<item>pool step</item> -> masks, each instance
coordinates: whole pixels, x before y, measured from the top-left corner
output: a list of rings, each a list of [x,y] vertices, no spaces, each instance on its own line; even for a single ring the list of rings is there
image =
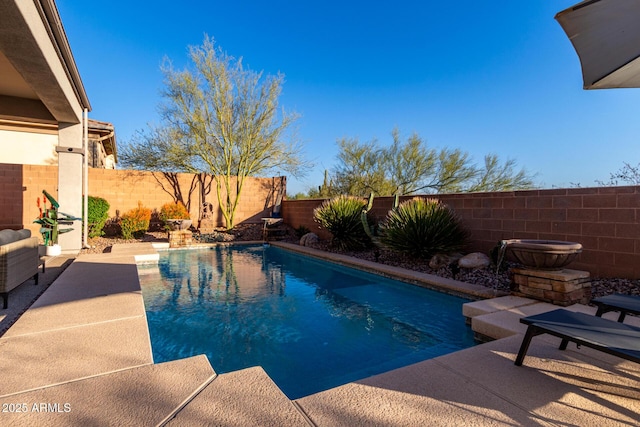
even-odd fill
[[[507,337],[520,333],[524,334],[527,327],[519,322],[520,318],[553,310],[560,307],[551,304],[521,297],[511,296],[503,297],[472,302],[463,305],[463,314],[474,332],[474,336],[477,341],[484,342]],[[562,308],[569,310],[581,312],[595,316],[596,307],[579,304]],[[631,317],[625,323],[640,325],[640,317]],[[613,320],[617,319],[618,313],[606,313],[603,317]]]
[[[140,243],[113,244],[111,251],[112,256],[133,256],[137,264],[146,263],[157,263],[159,259],[159,255],[154,244],[150,242],[144,242]]]
[[[553,310],[558,307],[551,304],[540,302],[532,304],[524,305],[505,310],[498,311],[473,317],[471,326],[476,340],[484,342],[509,337],[518,333],[523,334],[526,332],[526,325],[519,323],[520,318]]]
[[[534,300],[527,298],[511,296],[498,297],[500,298],[486,299],[463,304],[463,313],[467,324],[471,324],[472,318],[478,316],[519,307],[536,303]]]

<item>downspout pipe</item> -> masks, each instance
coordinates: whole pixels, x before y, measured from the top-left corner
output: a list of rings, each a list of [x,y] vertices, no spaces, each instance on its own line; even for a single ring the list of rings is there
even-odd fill
[[[89,145],[88,136],[88,109],[84,107],[83,118],[83,146],[84,150],[83,171],[83,244],[83,248],[89,248],[88,241],[88,162],[89,150],[88,143]]]

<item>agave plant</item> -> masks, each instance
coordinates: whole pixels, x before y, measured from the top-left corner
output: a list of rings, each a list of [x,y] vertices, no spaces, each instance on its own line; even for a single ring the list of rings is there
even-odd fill
[[[372,243],[369,237],[365,232],[361,218],[362,212],[366,208],[367,204],[365,200],[357,197],[341,195],[325,201],[319,207],[314,210],[314,220],[327,230],[332,234],[332,245],[342,250],[353,249],[362,249],[367,247]]]
[[[435,199],[415,198],[404,202],[389,212],[386,219],[380,226],[380,241],[386,246],[394,250],[417,257],[427,258],[437,253],[448,253],[458,251],[463,248],[468,238],[468,234],[455,213],[446,205]]]

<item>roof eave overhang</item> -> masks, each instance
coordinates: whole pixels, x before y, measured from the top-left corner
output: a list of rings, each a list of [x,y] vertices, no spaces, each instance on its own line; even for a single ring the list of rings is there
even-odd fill
[[[54,0],[26,0],[0,2],[0,16],[4,16],[0,29],[0,48],[6,56],[58,122],[78,123],[82,120],[81,111],[91,107],[59,16]]]

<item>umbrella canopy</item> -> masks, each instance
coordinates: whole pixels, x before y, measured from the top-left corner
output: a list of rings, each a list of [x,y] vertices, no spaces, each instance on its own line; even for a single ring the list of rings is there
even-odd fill
[[[574,47],[580,59],[585,89],[620,88],[640,87],[640,0],[586,0],[558,13],[555,18],[561,25]]]

